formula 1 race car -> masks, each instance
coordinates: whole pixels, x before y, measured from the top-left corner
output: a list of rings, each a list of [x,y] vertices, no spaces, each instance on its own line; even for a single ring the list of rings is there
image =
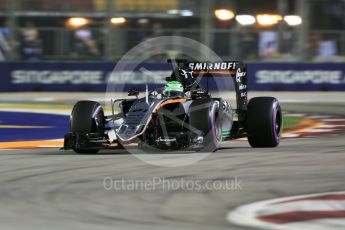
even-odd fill
[[[171,76],[166,78],[167,84],[163,87],[149,92],[147,89],[145,97],[139,98],[139,91],[130,90],[127,96],[135,98],[118,99],[111,102],[112,114],[105,117],[103,108],[98,102],[90,101],[80,101],[73,108],[70,121],[70,132],[65,135],[64,144],[65,151],[71,149],[78,153],[95,153],[102,149],[117,148],[122,148],[128,144],[136,143],[140,149],[177,150],[217,151],[222,141],[243,138],[247,137],[250,144],[253,148],[264,147],[275,147],[279,145],[282,127],[282,114],[278,99],[270,97],[260,97],[252,98],[247,104],[247,69],[244,63],[235,61],[211,63],[205,62],[189,62],[185,60],[175,60],[178,64]],[[225,99],[212,97],[207,89],[200,84],[201,78],[228,77],[233,79],[236,91],[237,109],[233,110],[230,105]],[[119,113],[115,112],[117,102],[119,106]]]

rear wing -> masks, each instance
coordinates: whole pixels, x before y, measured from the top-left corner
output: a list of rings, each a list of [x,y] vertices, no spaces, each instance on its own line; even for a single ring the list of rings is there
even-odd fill
[[[211,72],[215,74],[226,74],[235,75],[237,70],[240,69],[245,69],[247,65],[242,62],[236,61],[230,61],[208,62],[191,62],[186,59],[175,59],[177,60],[168,59],[168,63],[175,63],[179,68],[187,70],[192,70],[193,72],[197,72],[201,71],[206,72]]]
[[[190,62],[185,59],[181,59],[177,60],[168,60],[169,63],[177,63],[178,68],[184,70],[188,71],[192,71],[193,76],[198,76],[202,75],[202,77],[230,77],[233,79],[236,90],[237,103],[237,107],[239,114],[239,116],[242,112],[246,112],[247,108],[247,100],[248,102],[247,93],[248,88],[247,81],[247,65],[242,62],[236,61],[230,61],[208,62]],[[238,118],[241,119],[242,115]]]
[[[237,70],[241,68],[243,68],[244,64],[240,62],[215,62],[211,63],[205,62],[189,62],[184,65],[184,68],[188,68],[194,72],[205,72],[214,74],[235,75]]]

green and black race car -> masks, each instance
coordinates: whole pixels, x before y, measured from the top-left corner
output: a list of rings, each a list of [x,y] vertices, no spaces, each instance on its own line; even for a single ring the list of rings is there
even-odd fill
[[[64,147],[65,151],[71,149],[78,153],[95,153],[102,149],[116,148],[125,146],[136,142],[141,149],[176,150],[215,151],[220,148],[220,143],[223,141],[247,137],[251,147],[275,147],[279,145],[282,127],[282,114],[278,99],[269,97],[261,97],[253,98],[247,104],[247,74],[246,65],[241,62],[219,62],[215,63],[201,62],[189,62],[185,60],[177,60],[178,65],[170,77],[166,77],[167,83],[164,87],[146,93],[145,97],[139,98],[139,92],[134,90],[129,91],[128,96],[133,98],[112,100],[112,114],[106,116],[102,107],[98,102],[90,101],[80,101],[74,107],[71,115],[70,126],[70,132],[65,135]],[[233,110],[228,102],[221,98],[213,98],[207,90],[201,86],[200,79],[207,77],[219,77],[232,77],[236,90],[237,109]],[[115,107],[118,102],[120,107],[120,113],[115,113]]]

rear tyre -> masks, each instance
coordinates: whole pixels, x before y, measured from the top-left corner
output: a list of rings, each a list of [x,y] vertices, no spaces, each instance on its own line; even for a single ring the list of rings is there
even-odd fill
[[[101,106],[98,102],[90,101],[79,101],[74,107],[71,116],[70,125],[71,133],[75,134],[76,136],[80,136],[85,135],[89,133],[102,133],[104,130],[104,126],[105,120],[103,108]],[[74,149],[75,152],[80,153],[96,153],[100,150],[93,149],[89,149],[86,147],[78,144]]]
[[[255,148],[276,147],[279,145],[281,137],[282,125],[282,113],[281,108],[277,99],[272,97],[258,97],[250,100],[249,105],[248,103],[247,119],[246,123],[248,140],[251,146]]]
[[[220,147],[220,143],[222,139],[222,128],[220,116],[219,102],[210,100],[205,101],[203,100],[197,100],[192,103],[190,108],[189,117],[189,122],[190,126],[197,130],[201,131],[203,136],[203,147],[198,151],[207,152],[212,152],[217,151]],[[193,132],[195,130],[190,130]]]

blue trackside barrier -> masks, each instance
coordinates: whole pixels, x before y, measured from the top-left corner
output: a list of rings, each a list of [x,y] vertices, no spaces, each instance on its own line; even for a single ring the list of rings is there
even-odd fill
[[[91,63],[87,62],[73,63],[55,62],[57,63],[0,63],[0,92],[31,91],[106,91],[108,82],[112,86],[112,90],[119,91],[126,91],[130,89],[144,90],[147,81],[149,84],[149,88],[154,88],[164,83],[165,77],[171,75],[172,64],[164,64],[160,63],[152,64],[142,64],[138,65],[132,64],[123,69],[119,72],[112,74],[115,64],[111,63]],[[248,78],[249,82],[248,86],[250,91],[345,91],[345,64],[337,63],[309,64],[279,63],[248,63]],[[225,90],[232,86],[232,82],[230,79],[219,78],[215,79],[211,79],[208,83],[210,90]],[[207,84],[204,79],[203,84]]]

